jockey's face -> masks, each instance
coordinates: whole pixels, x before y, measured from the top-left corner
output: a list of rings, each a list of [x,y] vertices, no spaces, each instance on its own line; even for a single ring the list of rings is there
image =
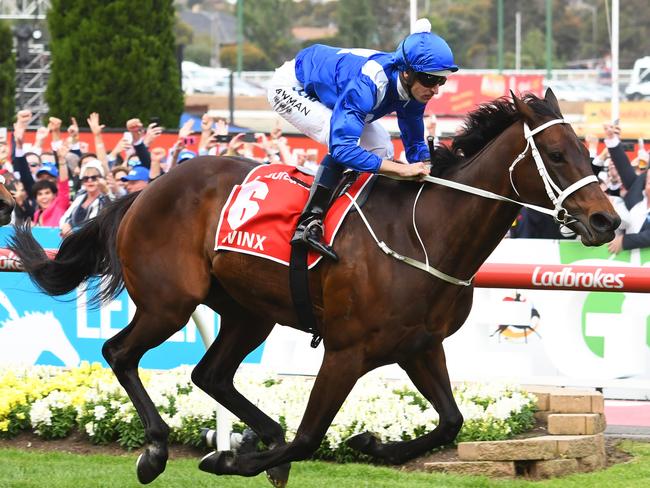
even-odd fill
[[[428,86],[423,85],[419,80],[417,76],[413,73],[405,72],[404,76],[409,84],[410,82],[411,94],[414,99],[420,103],[426,103],[438,93],[440,85]]]

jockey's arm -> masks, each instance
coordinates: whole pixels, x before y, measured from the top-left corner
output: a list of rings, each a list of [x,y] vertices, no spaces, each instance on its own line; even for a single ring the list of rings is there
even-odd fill
[[[397,110],[397,119],[406,155],[406,160],[412,163],[415,162],[430,160],[429,148],[424,141],[424,124],[423,119],[424,109],[424,105],[409,104],[413,107],[407,106]]]
[[[422,176],[426,176],[430,174],[430,164],[419,162],[409,164],[383,159],[377,173],[389,176],[403,178],[417,178]]]

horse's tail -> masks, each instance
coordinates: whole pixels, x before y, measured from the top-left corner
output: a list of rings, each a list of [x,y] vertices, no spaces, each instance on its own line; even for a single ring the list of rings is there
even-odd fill
[[[88,221],[79,229],[64,239],[54,259],[50,259],[42,247],[35,239],[29,227],[16,227],[14,235],[10,238],[8,247],[20,258],[24,269],[36,285],[49,295],[63,295],[73,290],[83,282],[94,276],[102,277],[101,287],[94,294],[91,300],[93,304],[110,300],[119,294],[124,287],[121,265],[117,253],[117,231],[122,218],[137,196],[137,191],[108,204],[95,218]]]

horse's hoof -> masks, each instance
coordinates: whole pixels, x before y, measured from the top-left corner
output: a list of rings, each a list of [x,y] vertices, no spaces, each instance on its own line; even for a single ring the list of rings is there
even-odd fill
[[[206,472],[219,475],[224,474],[237,474],[234,470],[233,462],[235,457],[234,453],[230,451],[215,451],[204,456],[199,463],[199,469]]]
[[[375,436],[369,432],[364,432],[348,439],[347,442],[348,446],[355,450],[368,455],[373,455],[376,449],[377,444],[377,440]]]
[[[282,488],[286,487],[291,467],[291,463],[286,463],[266,470],[267,478],[272,485],[277,488]]]
[[[167,457],[165,456],[156,455],[148,448],[137,458],[136,465],[136,469],[138,481],[142,484],[148,484],[154,480],[165,470]]]

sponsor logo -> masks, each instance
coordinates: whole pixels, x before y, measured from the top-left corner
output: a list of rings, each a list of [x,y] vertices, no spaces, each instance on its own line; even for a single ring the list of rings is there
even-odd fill
[[[21,262],[17,256],[12,252],[10,252],[6,255],[0,255],[0,271],[22,271],[23,267]]]
[[[232,244],[234,243],[238,246],[261,251],[265,251],[263,243],[268,237],[259,235],[259,234],[233,230],[230,232],[222,239],[221,244]]]
[[[300,99],[303,97],[296,96],[296,98],[283,89],[276,89],[276,94],[273,100],[274,111],[281,112],[292,113],[294,110],[304,114],[306,116],[310,113],[310,109],[303,105],[304,100]]]
[[[532,284],[536,286],[550,287],[589,288],[616,289],[620,289],[624,287],[623,279],[625,278],[625,273],[614,273],[603,271],[603,268],[598,268],[593,272],[574,272],[571,267],[565,267],[560,272],[550,271],[542,271],[542,266],[537,266],[534,271],[532,277]]]
[[[292,179],[290,175],[285,170],[280,172],[270,173],[266,175],[258,176],[255,177],[255,180],[265,179],[278,180],[283,180],[291,183],[295,185],[298,183]]]

